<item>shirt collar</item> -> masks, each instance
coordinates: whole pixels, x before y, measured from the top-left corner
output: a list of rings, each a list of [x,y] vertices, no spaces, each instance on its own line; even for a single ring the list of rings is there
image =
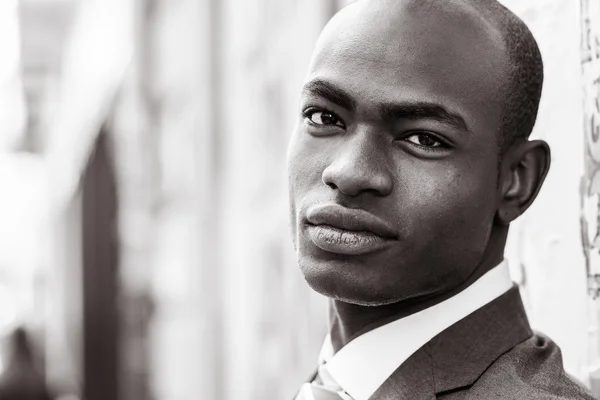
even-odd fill
[[[503,261],[463,291],[444,301],[419,312],[392,322],[370,331],[356,338],[347,344],[335,354],[329,334],[325,340],[319,358],[319,363],[323,364],[330,376],[355,400],[367,400],[390,376],[393,372],[417,350],[446,329],[497,298],[509,290],[512,286],[507,262]]]

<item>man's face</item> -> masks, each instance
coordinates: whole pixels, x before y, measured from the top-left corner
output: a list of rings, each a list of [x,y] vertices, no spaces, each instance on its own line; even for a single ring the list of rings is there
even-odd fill
[[[418,296],[438,293],[452,288],[464,281],[480,262],[489,238],[496,210],[498,149],[497,138],[501,112],[500,86],[504,84],[505,57],[502,43],[491,27],[469,11],[451,6],[419,7],[417,2],[360,2],[345,9],[328,25],[318,43],[301,97],[298,123],[289,147],[289,177],[292,225],[299,266],[312,289],[333,298],[361,305],[383,305]]]

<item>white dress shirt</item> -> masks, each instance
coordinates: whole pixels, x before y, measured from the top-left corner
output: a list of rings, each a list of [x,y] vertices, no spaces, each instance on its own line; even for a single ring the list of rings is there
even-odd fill
[[[319,358],[321,368],[354,400],[368,400],[383,383],[390,377],[392,373],[416,351],[444,330],[508,291],[513,285],[510,276],[507,262],[503,261],[463,291],[444,301],[426,309],[372,330],[354,339],[334,354],[330,336],[326,337]]]

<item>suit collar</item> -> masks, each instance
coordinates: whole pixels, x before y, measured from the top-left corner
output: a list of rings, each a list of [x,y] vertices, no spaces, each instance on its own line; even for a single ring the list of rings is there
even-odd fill
[[[522,301],[518,287],[515,285],[511,290],[470,316],[451,327],[430,342],[436,381],[436,392],[442,392],[473,384],[490,365],[503,354],[533,335]]]
[[[519,343],[524,341],[533,335],[523,305],[517,285],[490,303],[443,331],[416,352],[399,367],[371,398],[379,400],[396,399],[435,399],[435,394],[450,391],[473,384],[496,359]]]

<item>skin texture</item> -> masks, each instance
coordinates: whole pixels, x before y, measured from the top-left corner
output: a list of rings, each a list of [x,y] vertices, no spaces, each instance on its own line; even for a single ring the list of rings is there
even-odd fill
[[[317,43],[301,97],[299,119],[289,146],[288,163],[292,230],[299,265],[310,287],[331,299],[331,334],[335,350],[364,332],[437,303],[463,290],[502,260],[509,223],[525,211],[538,193],[549,167],[549,148],[543,141],[518,140],[500,159],[498,145],[503,99],[498,89],[507,84],[507,54],[498,30],[463,1],[377,1],[362,0],[345,8],[330,21]],[[383,248],[364,254],[350,255],[324,251],[311,240],[307,218],[312,206],[338,205],[351,210],[363,210],[385,222],[394,234]]]

